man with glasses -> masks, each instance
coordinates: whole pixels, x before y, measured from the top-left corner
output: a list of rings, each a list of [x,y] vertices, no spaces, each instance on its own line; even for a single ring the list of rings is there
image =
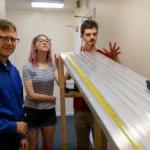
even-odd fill
[[[27,141],[24,136],[27,130],[27,125],[23,120],[23,113],[22,109],[23,101],[23,91],[21,79],[18,70],[11,63],[8,59],[10,55],[15,51],[16,45],[19,40],[17,37],[16,29],[15,25],[10,22],[6,20],[0,20],[0,149],[5,150],[26,150],[28,149],[28,145]]]

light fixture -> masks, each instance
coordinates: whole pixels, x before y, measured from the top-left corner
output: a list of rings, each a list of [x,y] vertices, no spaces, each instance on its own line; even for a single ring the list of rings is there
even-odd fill
[[[52,0],[46,0],[43,2],[44,1],[34,0],[31,2],[31,6],[33,7],[40,8],[63,8],[64,7],[64,3],[63,2],[65,1],[61,0],[54,0],[56,1]]]

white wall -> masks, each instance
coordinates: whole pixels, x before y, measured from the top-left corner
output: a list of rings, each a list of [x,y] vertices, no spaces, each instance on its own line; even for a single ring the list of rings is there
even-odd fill
[[[74,20],[74,13],[72,12],[52,11],[39,11],[41,12],[33,11],[25,11],[7,10],[7,19],[8,19],[14,23],[17,27],[18,31],[18,37],[21,39],[12,58],[13,62],[17,67],[19,70],[21,74],[23,65],[24,64],[28,61],[28,57],[30,49],[31,40],[38,34],[43,33],[47,35],[52,39],[53,51],[53,53],[58,52],[72,51],[74,48],[74,28],[66,27],[66,25],[73,25]],[[56,85],[55,88],[54,95],[57,96],[57,103],[56,108],[57,114],[60,114],[59,89]],[[72,100],[68,101],[66,101],[66,110],[68,114],[72,114],[73,112]]]
[[[81,24],[84,23],[82,22],[88,18],[86,17],[92,16],[93,18],[91,19],[94,19],[96,14],[95,15],[95,11],[94,8],[96,4],[96,0],[82,0],[81,3],[81,7],[76,9],[75,12],[75,16],[79,16],[75,18],[75,51],[80,51],[80,50],[82,43],[80,36],[80,30]]]
[[[72,51],[74,47],[74,40],[73,36],[74,34],[74,30],[75,29],[66,27],[66,25],[74,24],[73,23],[73,14],[72,12],[50,11],[22,11],[10,11],[8,10],[6,16],[7,14],[7,19],[11,20],[17,26],[18,32],[18,37],[21,39],[14,54],[14,62],[18,67],[21,72],[22,67],[27,61],[30,49],[31,40],[38,34],[43,33],[47,35],[48,35],[48,37],[52,39],[52,43],[53,47],[52,46],[53,53],[63,51]]]
[[[6,14],[5,11],[5,0],[0,0],[0,19],[4,19]]]
[[[123,64],[135,71],[139,73],[145,77],[150,79],[150,70],[149,66],[150,62],[149,55],[150,57],[150,21],[149,17],[150,11],[150,1],[148,0],[96,0],[95,6],[91,4],[90,4],[90,8],[96,7],[96,20],[98,21],[100,30],[99,33],[99,38],[97,47],[101,48],[103,47],[107,47],[109,41],[117,41],[118,43],[121,47],[122,54],[120,55],[121,61]],[[81,9],[77,10],[79,13],[83,13],[85,9],[85,6],[81,6]],[[93,4],[92,0],[81,0],[84,4],[88,1]]]
[[[132,69],[144,76],[148,78],[150,78],[150,70],[149,66],[150,62],[149,55],[150,57],[150,21],[149,17],[150,11],[150,1],[146,0],[131,0],[133,1],[125,0],[97,0],[97,6],[96,4],[97,12],[97,19],[100,25],[100,27],[102,34],[100,36],[102,40],[101,42],[103,46],[106,46],[106,41],[112,40],[113,41],[118,41],[122,51],[121,58],[122,63]]]

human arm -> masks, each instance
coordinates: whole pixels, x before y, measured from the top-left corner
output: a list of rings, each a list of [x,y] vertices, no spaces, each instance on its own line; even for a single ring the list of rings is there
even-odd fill
[[[7,117],[1,117],[0,120],[0,133],[8,133],[6,132],[12,133],[25,134],[27,130],[27,124],[25,122],[19,121],[13,121],[9,119],[9,120],[5,118]]]
[[[0,117],[0,133],[6,133],[7,132],[16,133],[17,126],[16,125],[16,121],[13,121],[3,118],[4,117]]]
[[[20,144],[20,150],[28,150],[28,142],[25,136],[26,133],[28,129],[27,126],[27,124],[23,122],[18,121],[17,124],[17,132],[19,135],[18,140],[19,138]]]
[[[34,88],[33,87],[33,81],[32,83],[33,77],[35,75],[32,75],[36,73],[32,71],[32,66],[30,65],[25,65],[23,69],[23,76],[24,84],[27,95],[31,101],[38,102],[55,102],[56,98],[55,96],[45,95],[47,94],[42,94],[35,92]]]
[[[28,150],[27,147],[27,145],[25,141],[26,141],[25,136],[27,129],[27,124],[25,122],[19,121],[15,122],[17,121],[12,121],[5,119],[0,118],[0,133],[17,133],[18,135],[18,140],[19,140],[21,145],[20,146],[22,147],[21,150]]]
[[[51,96],[43,94],[36,93],[33,88],[32,80],[27,80],[23,82],[25,83],[24,84],[26,92],[30,100],[36,102],[55,102],[56,98],[55,96]]]

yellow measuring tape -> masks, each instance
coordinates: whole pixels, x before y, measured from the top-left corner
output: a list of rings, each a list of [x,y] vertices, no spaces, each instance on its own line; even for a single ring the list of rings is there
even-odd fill
[[[68,54],[67,57],[69,61],[72,66],[76,71],[78,74],[83,80],[87,86],[91,91],[97,99],[101,105],[110,117],[120,130],[123,136],[127,139],[128,143],[132,146],[133,150],[144,150],[133,138],[127,131],[124,124],[120,118],[117,114],[112,108],[101,95],[97,89],[95,87],[90,81],[87,76],[83,73],[79,67],[72,59]]]

